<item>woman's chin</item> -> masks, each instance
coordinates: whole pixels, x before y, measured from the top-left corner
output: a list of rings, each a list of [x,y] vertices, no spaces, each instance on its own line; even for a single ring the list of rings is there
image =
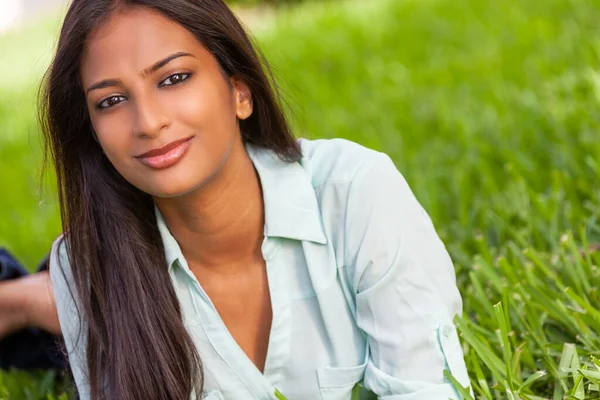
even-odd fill
[[[155,198],[174,198],[185,195],[193,191],[198,185],[180,177],[180,179],[176,178],[156,180],[149,182],[147,181],[135,186],[140,190]]]
[[[193,191],[195,187],[194,185],[175,185],[172,184],[168,185],[154,187],[148,192],[152,197],[165,199],[170,198],[175,198],[183,196]]]

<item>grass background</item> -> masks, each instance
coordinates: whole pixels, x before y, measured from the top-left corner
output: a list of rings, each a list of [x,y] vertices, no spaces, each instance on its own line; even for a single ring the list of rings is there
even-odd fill
[[[599,399],[600,365],[600,337],[599,255],[591,249],[600,241],[600,164],[600,22],[600,5],[594,0],[507,0],[492,2],[477,0],[381,0],[308,3],[286,8],[252,26],[258,41],[272,64],[286,98],[297,136],[314,138],[343,137],[389,153],[433,219],[456,264],[458,279],[464,302],[464,318],[457,320],[476,397],[483,399]],[[7,246],[32,269],[61,230],[51,182],[39,190],[40,142],[35,119],[35,88],[40,75],[50,58],[58,21],[51,18],[0,37],[0,246]],[[53,375],[0,374],[0,399],[41,399],[62,393]]]

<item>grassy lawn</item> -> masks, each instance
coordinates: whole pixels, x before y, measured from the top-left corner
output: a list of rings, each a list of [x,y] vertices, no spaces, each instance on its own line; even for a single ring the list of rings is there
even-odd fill
[[[311,138],[344,137],[390,154],[430,214],[455,261],[464,302],[464,317],[458,321],[476,399],[599,399],[600,362],[591,356],[600,357],[600,296],[598,291],[600,254],[587,249],[600,242],[600,107],[600,8],[595,0],[513,0],[495,1],[467,0],[381,0],[308,4],[281,12],[255,35],[273,66],[289,106],[297,135]],[[35,117],[35,85],[49,55],[57,20],[50,20],[0,38],[0,223],[0,246],[7,246],[32,269],[61,229],[52,185],[39,186],[40,144]],[[60,395],[53,375],[0,374],[0,399],[45,399],[45,393]]]

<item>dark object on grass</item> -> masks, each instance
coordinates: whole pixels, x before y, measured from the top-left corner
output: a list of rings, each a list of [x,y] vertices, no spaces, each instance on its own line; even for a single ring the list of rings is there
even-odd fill
[[[29,328],[13,333],[0,341],[0,369],[7,370],[13,368],[28,370],[41,369],[58,369],[62,370],[67,368],[67,361],[58,344],[60,338],[40,329]],[[0,281],[15,279],[22,277],[28,274],[27,270],[5,249],[0,248]],[[38,272],[43,271],[48,269],[48,260],[46,259],[39,265]]]

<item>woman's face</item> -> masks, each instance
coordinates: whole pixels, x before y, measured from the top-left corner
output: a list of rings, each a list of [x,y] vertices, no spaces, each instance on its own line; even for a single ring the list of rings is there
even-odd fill
[[[120,174],[134,186],[155,197],[173,197],[188,193],[200,187],[218,172],[227,159],[233,145],[240,142],[238,119],[246,119],[252,112],[251,95],[245,83],[235,78],[227,78],[221,70],[215,57],[186,29],[151,9],[137,7],[127,9],[114,15],[91,34],[87,41],[81,62],[81,78],[93,127],[105,154]]]

